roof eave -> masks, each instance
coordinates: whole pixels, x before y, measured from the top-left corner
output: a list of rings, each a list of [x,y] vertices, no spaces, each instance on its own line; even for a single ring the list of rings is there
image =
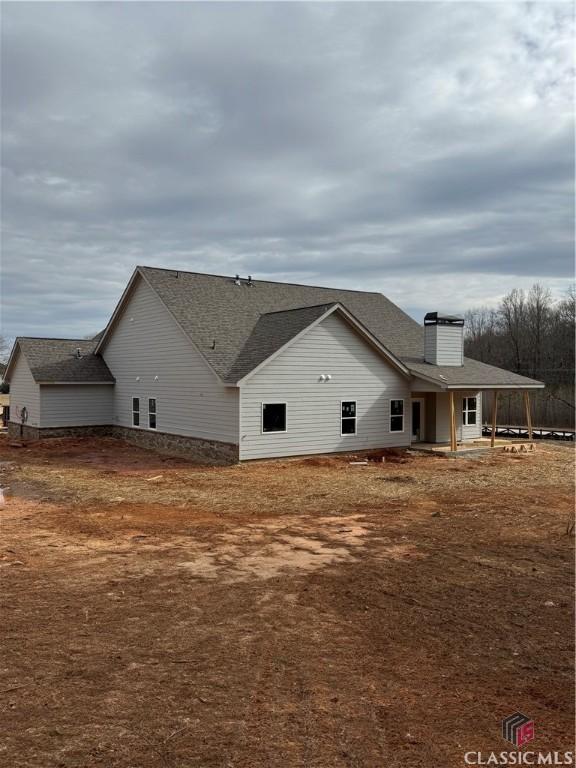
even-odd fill
[[[121,310],[137,276],[139,274],[143,277],[139,267],[137,266],[134,270],[131,277],[122,294],[107,324],[102,333],[102,335],[94,350],[94,354],[99,354],[102,348],[107,340],[116,319],[119,315]]]
[[[520,391],[545,388],[545,384],[541,382],[536,382],[532,383],[506,384],[474,384],[476,383],[466,384],[448,385],[444,388],[447,390],[468,390],[472,389],[483,390],[516,390]]]
[[[59,385],[81,385],[79,386],[88,385],[115,385],[116,381],[114,380],[82,380],[78,381],[54,380],[41,380],[35,378],[35,383],[42,386]]]
[[[3,382],[4,381],[10,382],[9,375],[10,371],[13,364],[15,360],[16,352],[20,350],[20,337],[16,337],[4,372],[2,378]]]
[[[111,334],[115,321],[120,314],[138,275],[157,297],[177,326],[185,336],[196,351],[202,358],[217,381],[221,383],[226,383],[213,366],[188,332],[182,326],[170,308],[147,278],[143,271],[144,267],[136,266],[128,284],[124,290],[104,331],[93,353],[98,354]]]

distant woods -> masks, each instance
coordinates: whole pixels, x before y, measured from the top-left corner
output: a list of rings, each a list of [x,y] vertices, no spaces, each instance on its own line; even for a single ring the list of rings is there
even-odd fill
[[[573,287],[561,301],[553,300],[550,291],[536,283],[528,292],[516,289],[507,295],[496,309],[481,308],[467,312],[465,328],[465,354],[469,357],[545,382],[546,390],[532,393],[533,407],[533,422],[535,426],[574,427],[575,419],[574,381],[575,373],[575,328],[576,292]],[[500,396],[498,423],[525,424],[525,418],[521,397],[517,394],[507,394],[503,391]],[[491,398],[487,396],[484,408],[489,407]],[[484,416],[488,421],[488,413],[485,409]]]

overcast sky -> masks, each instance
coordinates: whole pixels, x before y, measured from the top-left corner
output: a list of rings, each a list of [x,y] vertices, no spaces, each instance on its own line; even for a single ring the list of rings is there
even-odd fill
[[[238,4],[212,3],[28,3],[3,3],[2,48],[3,177],[2,190],[2,332],[6,335],[80,336],[103,328],[136,263],[381,291],[419,319],[426,310],[462,311],[478,304],[494,304],[510,289],[541,281],[561,296],[573,273],[574,158],[571,67],[574,30],[572,4],[460,3]]]

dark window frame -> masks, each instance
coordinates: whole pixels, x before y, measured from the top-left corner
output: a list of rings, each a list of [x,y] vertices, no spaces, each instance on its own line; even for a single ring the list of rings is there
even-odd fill
[[[287,434],[287,401],[263,401],[261,404],[261,434]],[[284,406],[284,429],[265,429],[265,408],[269,406]]]
[[[354,436],[358,434],[357,427],[357,417],[358,409],[357,400],[340,400],[340,429],[341,427],[340,436],[345,437]],[[344,405],[354,403],[354,416],[344,415]],[[344,432],[344,421],[348,424],[354,423],[354,431],[350,432]]]
[[[390,433],[395,433],[399,434],[404,433],[405,429],[405,398],[391,398],[389,402],[389,429]],[[402,405],[401,413],[393,414],[392,411],[392,403],[401,403]],[[401,429],[393,428],[393,425],[397,419],[400,419]]]
[[[140,397],[132,397],[132,427],[140,427]]]
[[[154,398],[148,398],[148,428],[155,430],[157,427],[157,400],[154,396]],[[151,406],[152,402],[154,405],[153,410]]]

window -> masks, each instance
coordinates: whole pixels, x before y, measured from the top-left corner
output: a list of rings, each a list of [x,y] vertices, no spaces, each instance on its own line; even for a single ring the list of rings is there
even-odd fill
[[[132,398],[132,420],[133,426],[140,426],[140,402],[139,398]]]
[[[356,434],[356,401],[341,401],[341,435],[352,435]]]
[[[156,399],[151,397],[148,401],[148,421],[150,429],[156,429]]]
[[[404,432],[404,399],[396,399],[390,401],[390,432]]]
[[[463,425],[476,425],[477,421],[477,397],[464,397],[463,400]]]
[[[262,403],[262,433],[279,432],[286,432],[286,403]]]

